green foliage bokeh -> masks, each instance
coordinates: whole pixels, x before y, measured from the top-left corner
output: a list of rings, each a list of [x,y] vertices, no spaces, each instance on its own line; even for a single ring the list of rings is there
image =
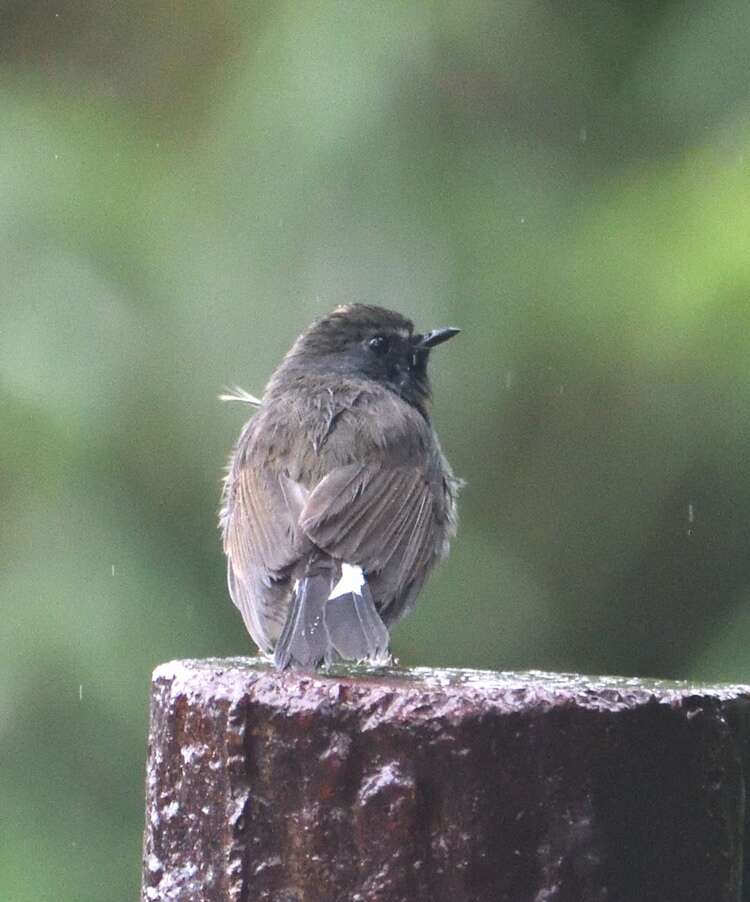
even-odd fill
[[[434,355],[435,421],[455,470],[467,480],[455,549],[393,641],[402,664],[559,669],[712,679],[750,680],[750,477],[748,457],[750,354],[750,7],[740,2],[334,3],[0,1],[0,548],[0,644],[0,895],[16,902],[131,900],[137,895],[149,675],[155,664],[172,658],[250,653],[251,645],[227,596],[215,520],[222,467],[247,411],[217,403],[219,390],[236,382],[256,393],[297,333],[316,315],[353,299],[395,307],[424,327],[459,324],[464,335]]]

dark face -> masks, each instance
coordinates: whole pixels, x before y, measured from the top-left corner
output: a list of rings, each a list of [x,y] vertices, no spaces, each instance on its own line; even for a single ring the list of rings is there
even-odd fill
[[[345,369],[385,386],[416,406],[422,406],[429,397],[429,383],[427,375],[427,365],[429,350],[418,348],[419,335],[416,341],[411,331],[377,327],[365,331],[358,339],[350,343],[342,353],[346,361]]]
[[[289,354],[298,361],[303,360],[308,371],[339,374],[345,376],[370,379],[394,392],[425,413],[430,392],[427,374],[427,363],[431,347],[454,334],[458,330],[442,330],[426,334],[415,334],[412,322],[394,312],[385,309],[363,305],[352,305],[337,309],[330,315],[316,322],[300,338]]]

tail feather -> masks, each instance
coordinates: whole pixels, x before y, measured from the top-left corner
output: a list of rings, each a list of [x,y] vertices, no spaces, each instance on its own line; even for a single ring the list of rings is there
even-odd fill
[[[283,670],[290,666],[305,669],[314,668],[325,659],[330,644],[324,619],[324,607],[330,588],[330,582],[327,574],[307,575],[297,583],[294,590],[287,619],[274,651],[274,662],[277,668]]]
[[[324,662],[331,663],[341,660],[370,661],[379,665],[389,661],[389,633],[376,609],[371,591],[360,569],[344,564],[326,568],[323,572],[309,573],[296,584],[285,625],[275,648],[274,663],[280,669],[288,668],[311,669]],[[336,578],[343,571],[344,575],[336,583]]]
[[[341,657],[346,660],[369,661],[382,664],[389,660],[389,633],[375,607],[370,589],[365,582],[361,589],[361,593],[351,592],[328,600],[325,609],[325,621],[331,643]]]

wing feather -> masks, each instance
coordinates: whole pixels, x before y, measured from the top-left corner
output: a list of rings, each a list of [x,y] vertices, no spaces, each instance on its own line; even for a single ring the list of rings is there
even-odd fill
[[[228,583],[230,594],[255,642],[264,652],[269,652],[280,635],[286,619],[291,592],[290,582],[292,569],[311,544],[298,527],[298,519],[307,495],[306,489],[284,476],[243,467],[228,474],[225,490],[225,503],[221,520],[224,538],[224,547],[228,560]]]
[[[313,543],[331,556],[362,567],[366,572],[379,611],[387,622],[397,619],[421,587],[436,557],[433,489],[424,470],[414,464],[387,468],[356,464],[331,471],[313,490],[301,514],[300,526]]]

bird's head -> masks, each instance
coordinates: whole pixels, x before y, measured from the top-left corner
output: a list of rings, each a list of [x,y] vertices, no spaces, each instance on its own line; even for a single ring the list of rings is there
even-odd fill
[[[384,308],[361,304],[339,306],[329,314],[315,321],[297,340],[287,356],[285,363],[310,373],[371,380],[394,392],[426,414],[430,395],[427,364],[431,349],[457,334],[460,330],[452,327],[437,329],[423,333],[415,333],[413,323],[398,313]]]

